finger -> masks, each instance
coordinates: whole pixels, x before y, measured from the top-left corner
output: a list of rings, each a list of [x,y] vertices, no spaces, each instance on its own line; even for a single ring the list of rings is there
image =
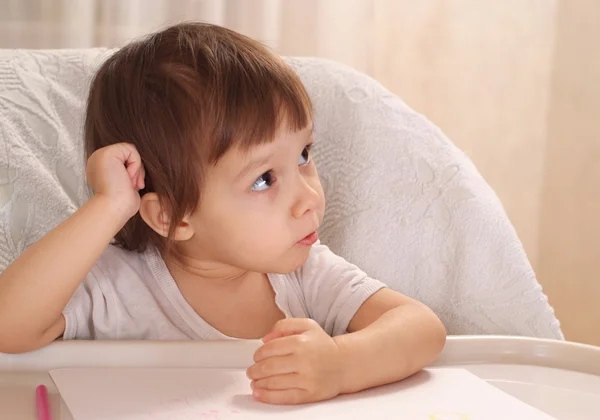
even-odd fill
[[[298,366],[298,359],[293,355],[286,355],[288,356],[273,357],[262,361],[251,366],[246,372],[249,379],[256,380],[261,379],[275,375],[280,375],[297,372]]]
[[[300,341],[300,336],[296,335],[294,336],[284,337],[271,340],[260,347],[254,354],[254,361],[257,363],[262,361],[268,358],[293,354],[295,349],[297,349]]]
[[[139,190],[144,189],[145,185],[145,169],[143,165],[142,165],[138,174],[137,186]]]
[[[143,165],[139,168],[139,169],[135,176],[133,180],[134,186],[137,190],[140,190],[144,188],[145,182],[145,171]]]
[[[130,180],[133,188],[136,189],[137,189],[139,176],[139,168],[134,174],[128,174],[130,175]],[[129,167],[127,170],[128,172],[129,173]]]
[[[141,160],[134,160],[134,159],[130,157],[126,159],[124,163],[126,167],[127,171],[129,175],[132,179],[138,174],[141,169],[142,165]]]
[[[281,333],[279,331],[273,330],[266,335],[262,338],[263,343],[267,343],[275,339],[283,337]]]
[[[274,390],[258,389],[253,391],[253,397],[259,401],[266,403],[280,405],[291,405],[304,403],[309,401],[309,395],[307,391],[300,389]]]
[[[261,389],[272,390],[283,390],[297,388],[302,389],[301,379],[301,375],[297,373],[289,373],[291,374],[278,375],[253,381],[252,380],[251,386],[253,390]]]
[[[287,318],[277,322],[273,327],[272,331],[262,338],[265,343],[276,338],[298,334],[301,334],[305,332],[316,328],[320,328],[319,324],[313,320],[308,318]]]
[[[132,145],[125,143],[121,143],[121,158],[132,183],[132,186],[135,188],[141,189],[140,183],[139,179],[141,174],[145,175],[143,165],[141,161],[141,158],[136,148]]]
[[[121,156],[123,162],[127,168],[130,176],[136,173],[142,165],[141,158],[136,148],[132,145],[128,143],[119,143],[120,150]],[[128,170],[131,169],[131,171]]]

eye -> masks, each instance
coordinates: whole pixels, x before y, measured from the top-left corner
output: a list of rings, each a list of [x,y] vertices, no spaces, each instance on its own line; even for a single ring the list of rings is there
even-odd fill
[[[271,187],[275,180],[272,171],[268,171],[263,174],[256,180],[252,186],[251,190],[256,191],[262,191],[266,190]]]
[[[310,152],[312,147],[312,144],[306,145],[302,152],[298,162],[299,165],[304,165],[309,163],[311,159],[310,160],[311,156]]]

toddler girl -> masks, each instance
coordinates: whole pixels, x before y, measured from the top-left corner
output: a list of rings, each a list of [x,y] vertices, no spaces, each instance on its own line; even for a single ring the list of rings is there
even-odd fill
[[[125,46],[109,58],[97,72],[90,89],[85,124],[88,182],[95,194],[80,209],[26,251],[0,275],[0,352],[23,352],[42,347],[57,339],[121,339],[176,340],[263,339],[247,372],[255,399],[276,404],[294,404],[320,400],[403,379],[424,367],[439,354],[445,341],[445,330],[439,319],[427,307],[387,288],[319,243],[317,230],[323,219],[325,199],[311,152],[314,140],[311,102],[298,76],[277,56],[255,41],[221,27],[200,23],[178,24]]]

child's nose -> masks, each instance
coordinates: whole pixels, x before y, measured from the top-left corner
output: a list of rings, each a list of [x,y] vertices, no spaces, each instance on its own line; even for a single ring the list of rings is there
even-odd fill
[[[312,186],[301,176],[299,178],[299,189],[294,203],[292,209],[292,214],[295,218],[299,218],[309,212],[314,211],[318,204],[320,199],[320,196],[317,190]]]

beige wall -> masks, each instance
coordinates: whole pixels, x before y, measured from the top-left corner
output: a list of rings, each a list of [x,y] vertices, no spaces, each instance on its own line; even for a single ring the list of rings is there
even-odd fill
[[[496,189],[518,231],[532,262],[537,266],[539,222],[546,136],[546,122],[550,84],[556,0],[507,0],[500,2],[473,0],[428,0],[419,2],[387,0],[375,11],[376,45],[382,48],[375,55],[374,76],[403,97],[407,103],[439,125],[456,144],[469,154],[488,182]],[[383,50],[387,38],[396,40],[397,48],[392,55]]]
[[[565,0],[560,3],[557,25],[557,38],[554,55],[547,143],[545,158],[545,175],[542,199],[538,273],[563,325],[568,338],[600,345],[600,47],[600,3],[596,0]]]

